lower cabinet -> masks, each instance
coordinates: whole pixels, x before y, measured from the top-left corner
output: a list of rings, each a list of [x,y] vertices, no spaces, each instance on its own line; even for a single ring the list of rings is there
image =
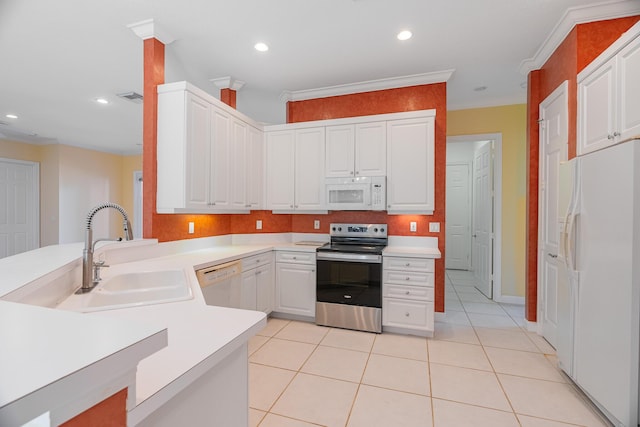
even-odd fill
[[[301,252],[290,252],[278,251],[276,257],[276,293],[275,312],[309,318],[315,318],[316,289],[316,266],[315,253]]]
[[[434,270],[435,264],[433,259],[404,257],[384,256],[383,261],[383,302],[382,317],[383,330],[392,332],[405,333],[426,336],[433,336],[434,326]]]
[[[272,252],[265,253],[253,256],[242,259],[241,304],[241,308],[245,309],[261,311],[268,314],[272,312],[274,308],[274,290],[273,257]]]

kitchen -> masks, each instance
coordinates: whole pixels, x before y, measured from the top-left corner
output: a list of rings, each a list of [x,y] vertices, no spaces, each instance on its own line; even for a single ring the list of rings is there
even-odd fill
[[[267,230],[287,232],[313,232],[313,218],[300,215],[286,215],[282,217],[263,212],[255,212],[241,218],[236,217],[228,218],[219,218],[219,216],[212,220],[205,220],[205,231],[198,222],[199,218],[192,218],[197,225],[196,233],[202,232],[212,234],[225,234],[230,227],[244,228],[248,232],[255,232],[256,221],[262,219]],[[157,230],[153,232],[162,240],[171,240],[176,239],[172,235],[180,235],[180,238],[189,237],[186,226],[190,219],[183,216],[170,217],[157,214],[153,219]],[[443,303],[444,290],[444,268],[436,266],[436,304]],[[444,223],[444,219],[436,212],[435,216],[427,218],[421,217],[416,218],[420,235],[427,230],[430,222],[439,222]],[[411,235],[409,228],[410,218],[399,219],[393,233],[399,235]],[[451,117],[457,112],[453,111],[450,115],[437,111],[437,121],[446,116],[447,122],[446,128],[448,132],[452,132],[452,126],[461,126],[451,122]],[[444,195],[442,191],[436,189],[436,206],[444,203]],[[355,222],[341,214],[334,213],[330,216],[343,217],[334,222]],[[334,220],[325,221],[323,216],[321,223],[327,233],[328,224]],[[516,209],[521,201],[514,199],[514,205],[504,209]],[[441,141],[445,133],[440,133],[440,137],[436,136],[437,141]],[[387,222],[391,223],[395,219],[390,215]],[[374,221],[359,221],[382,223],[386,220]],[[441,149],[443,144],[436,145],[436,150]],[[506,184],[506,186],[515,185],[514,181]],[[531,320],[535,320],[535,316],[527,316]],[[444,310],[444,303],[438,310]],[[436,154],[437,159],[443,156]],[[444,130],[437,130],[435,132],[443,132]],[[439,185],[436,177],[436,187]],[[439,202],[437,197],[442,197]],[[482,133],[481,129],[476,133]]]

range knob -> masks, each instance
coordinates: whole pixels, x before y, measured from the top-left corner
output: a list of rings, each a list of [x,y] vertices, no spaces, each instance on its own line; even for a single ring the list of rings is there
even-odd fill
[[[336,231],[336,227],[332,227],[332,231]]]
[[[342,231],[342,228],[340,227],[338,227],[338,231]]]
[[[380,231],[383,232],[385,231],[384,228],[381,228]]]
[[[378,232],[378,228],[374,228],[374,232],[378,233],[376,232]]]

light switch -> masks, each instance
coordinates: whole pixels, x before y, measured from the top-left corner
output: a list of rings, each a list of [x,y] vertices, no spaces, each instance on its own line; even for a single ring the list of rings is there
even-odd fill
[[[410,223],[410,231],[412,232],[416,232],[417,230],[417,222],[413,221],[411,222]]]
[[[316,229],[316,230],[320,228],[320,221],[318,220],[314,220],[314,229]]]
[[[257,220],[256,223],[256,228],[257,230],[261,230],[262,228],[262,220]]]
[[[435,233],[440,232],[440,223],[436,222],[430,222],[429,225],[429,231]]]
[[[188,225],[188,232],[189,234],[193,234],[194,232],[194,222],[189,222]]]

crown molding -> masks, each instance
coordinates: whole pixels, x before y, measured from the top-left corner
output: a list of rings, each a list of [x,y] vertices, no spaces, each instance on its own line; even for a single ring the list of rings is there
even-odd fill
[[[155,23],[153,19],[148,19],[127,25],[127,28],[131,29],[135,34],[143,40],[153,38],[157,39],[164,44],[167,45],[173,42],[176,39],[170,35],[156,23]]]
[[[296,101],[358,93],[412,86],[445,82],[448,81],[455,70],[451,69],[442,71],[405,76],[382,79],[339,85],[321,88],[295,91],[284,90],[279,97],[282,102]]]
[[[522,61],[519,67],[520,74],[527,75],[531,71],[541,68],[564,40],[576,25],[585,23],[636,15],[640,14],[640,2],[637,0],[616,0],[585,6],[569,8],[555,26],[533,57]]]
[[[237,80],[229,76],[224,77],[211,79],[210,80],[214,85],[220,89],[226,89],[228,88],[237,91],[241,89],[246,83],[243,81]]]

